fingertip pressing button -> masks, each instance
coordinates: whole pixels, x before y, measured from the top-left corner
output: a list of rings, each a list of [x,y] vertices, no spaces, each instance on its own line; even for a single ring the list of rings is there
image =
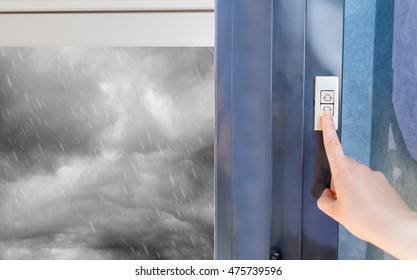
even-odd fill
[[[321,109],[320,114],[321,117],[325,111],[330,111],[334,117],[334,105],[332,104],[321,104],[320,109]]]

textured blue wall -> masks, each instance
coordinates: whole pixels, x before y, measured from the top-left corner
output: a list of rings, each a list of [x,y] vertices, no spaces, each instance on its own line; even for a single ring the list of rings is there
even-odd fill
[[[375,0],[371,1],[353,0],[346,0],[345,15],[344,71],[343,88],[343,114],[342,141],[346,154],[384,173],[410,207],[417,209],[417,107],[417,35],[417,1],[413,0]],[[392,257],[373,246],[357,240],[341,227],[339,239],[339,259],[388,259]]]
[[[413,158],[417,160],[417,96],[417,5],[417,1],[413,0],[407,0],[403,1],[396,1],[395,6],[394,36],[393,53],[393,68],[394,72],[393,81],[393,101],[395,113],[397,117],[399,127],[401,131],[408,150]]]
[[[397,189],[404,198],[410,207],[417,211],[417,120],[417,13],[417,1],[413,0],[395,1],[394,41],[393,48],[393,89],[392,98],[394,110],[396,118],[391,125],[392,134],[390,138],[388,149],[396,152],[389,159],[390,167],[392,170],[392,180]]]
[[[417,78],[417,54],[416,50],[417,36],[417,2],[413,0],[395,1],[395,12],[392,0],[392,8],[378,7],[376,26],[376,32],[374,64],[374,88],[371,151],[371,167],[384,173],[410,207],[416,209],[417,203],[417,164],[415,159],[417,155],[416,121],[417,117],[417,100],[416,96]],[[368,253],[368,258],[389,258],[391,257],[375,249],[369,248]],[[389,33],[389,29],[394,31]]]
[[[344,55],[343,65],[342,127],[341,133],[344,150],[347,155],[365,164],[370,165],[371,141],[372,104],[373,82],[374,47],[375,33],[376,0],[362,1],[364,0],[345,0]],[[339,236],[339,259],[362,259],[366,258],[366,254],[367,244],[349,234],[341,225]]]
[[[373,75],[373,67],[376,0],[365,1],[361,0],[347,0],[345,3],[345,27],[344,34],[343,87],[342,120],[343,118],[342,139],[345,151],[348,155],[365,164],[369,164],[370,158],[371,121],[372,101]]]
[[[373,83],[372,122],[370,168],[383,172],[390,182],[393,183],[393,175],[392,168],[388,166],[392,163],[388,156],[390,144],[392,147],[392,130],[395,117],[393,113],[392,98],[392,86],[393,82],[392,71],[392,56],[394,16],[394,0],[378,0],[376,8],[375,25],[374,56]],[[391,257],[372,245],[368,245],[366,259],[390,259]]]

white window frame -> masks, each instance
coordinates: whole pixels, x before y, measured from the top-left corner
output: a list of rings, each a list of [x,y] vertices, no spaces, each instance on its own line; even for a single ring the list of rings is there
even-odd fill
[[[87,1],[79,0],[66,1],[46,0],[41,1],[31,0],[0,0],[0,47],[27,46],[164,46],[214,46],[214,0],[125,0],[121,1],[109,0],[91,0]]]
[[[214,0],[124,0],[120,1],[110,0],[66,0],[62,1],[50,0],[12,0],[0,0],[0,12],[46,12],[91,11],[145,11],[166,11],[179,10],[186,11],[190,10],[199,11],[209,11],[214,9]]]

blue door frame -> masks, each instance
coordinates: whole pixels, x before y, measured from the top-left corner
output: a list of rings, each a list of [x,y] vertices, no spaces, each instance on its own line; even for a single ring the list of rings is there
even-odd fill
[[[283,259],[337,259],[337,247],[338,225],[317,209],[316,200],[323,188],[328,183],[330,176],[327,160],[323,149],[321,133],[313,131],[313,86],[314,76],[342,76],[343,21],[344,0],[216,0],[216,7],[216,213],[216,259],[269,259],[272,252],[278,252]]]

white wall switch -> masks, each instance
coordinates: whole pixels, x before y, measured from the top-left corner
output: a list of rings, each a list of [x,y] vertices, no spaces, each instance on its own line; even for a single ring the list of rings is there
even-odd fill
[[[315,76],[315,90],[314,94],[315,98],[315,103],[314,114],[315,114],[314,121],[314,131],[322,131],[321,122],[321,117],[324,111],[332,111],[336,130],[338,129],[339,123],[339,77],[335,76]]]

